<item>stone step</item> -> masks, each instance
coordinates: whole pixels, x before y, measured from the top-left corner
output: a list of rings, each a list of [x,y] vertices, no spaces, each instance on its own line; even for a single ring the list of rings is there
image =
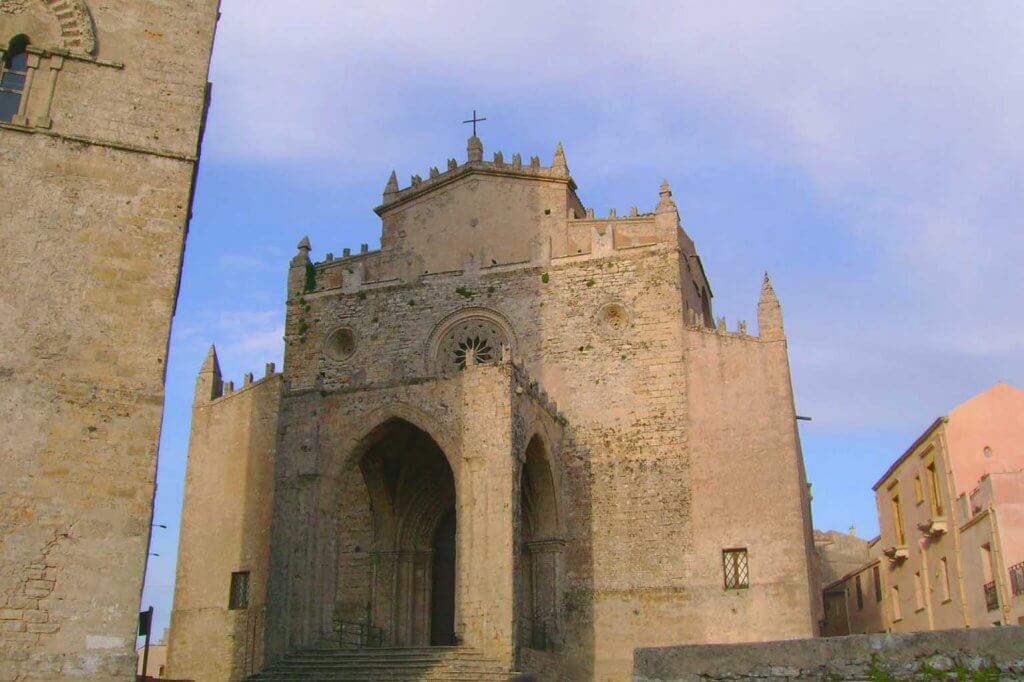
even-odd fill
[[[326,682],[360,680],[366,682],[382,680],[436,682],[504,682],[517,679],[528,679],[509,671],[499,663],[485,658],[477,651],[464,647],[428,647],[356,649],[325,648],[321,647],[289,653],[266,670],[248,678],[253,682],[282,682],[286,680],[314,680]]]

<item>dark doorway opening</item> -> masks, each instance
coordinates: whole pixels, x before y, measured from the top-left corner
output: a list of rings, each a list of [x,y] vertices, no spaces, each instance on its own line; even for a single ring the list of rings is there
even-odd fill
[[[455,570],[456,516],[454,508],[447,513],[438,526],[433,539],[430,642],[432,646],[450,646],[456,644],[455,631]]]

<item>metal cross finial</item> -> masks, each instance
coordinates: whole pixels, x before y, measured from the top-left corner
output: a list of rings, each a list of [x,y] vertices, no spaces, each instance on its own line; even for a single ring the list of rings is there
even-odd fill
[[[476,137],[476,126],[477,122],[486,121],[486,118],[477,118],[477,113],[474,108],[472,118],[463,122],[464,124],[468,123],[472,123],[473,127],[473,137]]]

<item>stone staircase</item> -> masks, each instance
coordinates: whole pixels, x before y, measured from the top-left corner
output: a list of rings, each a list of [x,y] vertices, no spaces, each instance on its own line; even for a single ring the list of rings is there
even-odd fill
[[[338,681],[374,681],[378,680],[448,682],[490,682],[527,681],[533,677],[510,672],[499,663],[487,659],[474,650],[464,647],[430,647],[426,648],[375,648],[353,649],[325,648],[303,650],[290,653],[263,671],[248,678],[250,682],[280,682],[295,680]]]

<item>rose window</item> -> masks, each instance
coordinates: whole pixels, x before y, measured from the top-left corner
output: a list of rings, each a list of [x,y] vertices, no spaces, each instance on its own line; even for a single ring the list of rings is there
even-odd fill
[[[483,316],[472,316],[461,319],[444,331],[436,348],[435,361],[437,368],[444,372],[453,372],[465,369],[467,362],[467,355],[472,355],[474,364],[493,364],[501,359],[503,346],[510,346],[508,335],[501,326],[493,320]]]
[[[495,356],[494,351],[488,339],[477,336],[472,338],[467,338],[463,341],[458,342],[458,347],[454,350],[453,357],[455,363],[460,369],[464,369],[467,363],[466,356],[472,352],[475,364],[488,364],[494,361]]]

